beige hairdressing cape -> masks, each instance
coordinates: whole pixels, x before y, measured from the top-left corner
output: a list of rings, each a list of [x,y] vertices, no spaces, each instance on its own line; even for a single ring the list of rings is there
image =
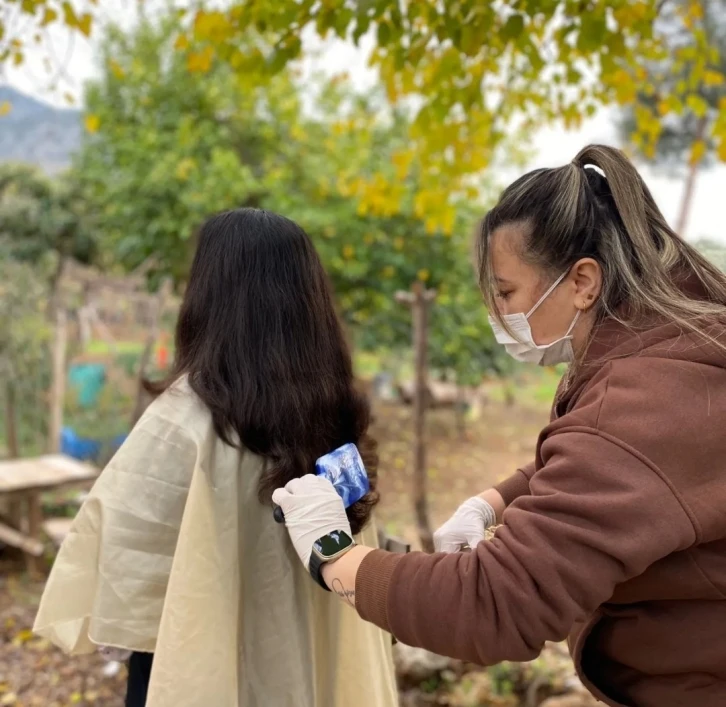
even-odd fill
[[[394,707],[397,703],[389,636],[359,618],[355,612],[316,585],[302,567],[289,542],[285,528],[273,522],[271,509],[257,502],[257,485],[264,461],[248,452],[242,453],[222,443],[214,432],[209,412],[184,380],[152,404],[98,479],[60,551],[43,594],[34,630],[69,653],[82,654],[104,645],[155,653],[147,707]],[[370,525],[361,538],[369,546],[376,544],[376,532]]]

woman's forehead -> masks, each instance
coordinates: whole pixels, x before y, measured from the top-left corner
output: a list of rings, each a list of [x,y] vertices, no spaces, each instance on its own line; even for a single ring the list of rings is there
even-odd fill
[[[490,251],[492,274],[497,282],[516,280],[531,274],[531,267],[521,257],[521,250],[523,235],[523,228],[518,225],[507,225],[499,228],[491,234]]]

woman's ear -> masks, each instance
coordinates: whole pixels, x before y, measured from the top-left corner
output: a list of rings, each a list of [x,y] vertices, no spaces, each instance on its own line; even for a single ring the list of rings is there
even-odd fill
[[[576,263],[572,269],[572,275],[575,286],[575,306],[580,310],[584,311],[590,308],[595,302],[600,294],[602,287],[602,271],[599,264],[593,258],[583,258]]]

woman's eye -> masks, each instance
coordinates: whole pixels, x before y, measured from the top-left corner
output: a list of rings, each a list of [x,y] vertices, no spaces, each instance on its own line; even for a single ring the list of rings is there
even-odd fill
[[[511,294],[511,292],[500,292],[502,291],[498,292],[496,296],[500,299],[506,301],[509,297]]]

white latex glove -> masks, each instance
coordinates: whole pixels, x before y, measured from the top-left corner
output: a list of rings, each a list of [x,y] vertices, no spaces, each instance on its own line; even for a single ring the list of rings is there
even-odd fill
[[[479,496],[475,496],[465,501],[456,511],[449,520],[440,527],[434,534],[434,544],[436,552],[458,552],[464,544],[473,549],[484,539],[486,529],[496,524],[496,513],[490,504]]]
[[[294,547],[305,567],[309,569],[309,562],[312,552],[313,544],[321,537],[333,531],[344,530],[352,537],[352,533],[342,500],[328,479],[311,474],[290,481],[284,488],[275,489],[271,499],[281,507],[285,517],[285,523]]]

